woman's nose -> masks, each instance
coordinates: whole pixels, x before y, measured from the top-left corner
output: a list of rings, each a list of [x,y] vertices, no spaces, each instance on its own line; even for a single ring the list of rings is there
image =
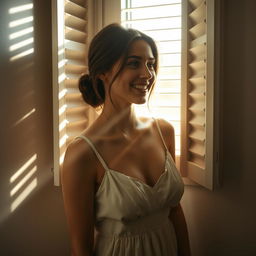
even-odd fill
[[[145,78],[149,80],[153,77],[153,71],[152,71],[146,66],[144,66],[141,72],[140,78],[141,76],[141,78]]]

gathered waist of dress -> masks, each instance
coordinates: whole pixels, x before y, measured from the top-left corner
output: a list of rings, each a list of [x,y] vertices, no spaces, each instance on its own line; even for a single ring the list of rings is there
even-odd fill
[[[110,237],[116,236],[120,237],[125,236],[134,236],[141,235],[146,232],[160,228],[169,224],[170,222],[168,217],[170,208],[165,208],[147,215],[143,216],[139,216],[135,219],[129,220],[119,220],[107,218],[97,222],[96,227],[99,236],[105,236]]]

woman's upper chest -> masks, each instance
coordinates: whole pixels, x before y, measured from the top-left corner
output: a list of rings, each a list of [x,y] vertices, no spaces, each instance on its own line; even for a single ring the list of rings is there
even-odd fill
[[[164,171],[165,164],[166,160],[166,151],[162,142],[158,135],[154,131],[150,130],[151,131],[145,131],[137,134],[130,139],[124,138],[112,140],[103,140],[98,143],[98,148],[109,169],[113,171],[119,172],[128,176],[135,178],[148,185],[153,186]],[[104,176],[105,169],[101,165],[97,165],[97,182],[99,186]]]

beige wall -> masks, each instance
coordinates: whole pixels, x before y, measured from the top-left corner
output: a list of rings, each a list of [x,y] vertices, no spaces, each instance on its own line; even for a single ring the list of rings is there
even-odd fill
[[[222,102],[221,111],[221,149],[222,155],[221,164],[222,186],[213,193],[199,187],[187,187],[183,200],[183,204],[188,222],[193,252],[193,256],[251,256],[256,255],[256,205],[255,201],[256,189],[256,79],[256,53],[255,49],[256,43],[256,1],[252,0],[224,0],[223,26],[223,57],[224,63],[221,87],[222,93],[221,98]]]
[[[7,256],[17,255],[22,256],[62,256],[69,255],[67,230],[65,222],[61,198],[60,189],[53,186],[53,177],[51,172],[52,162],[52,140],[51,63],[51,0],[3,0],[0,7],[0,18],[1,34],[0,38],[1,66],[1,94],[0,109],[1,123],[0,186],[0,255]],[[10,29],[9,22],[30,16],[34,16],[34,21]],[[12,7],[33,3],[33,9],[13,14],[8,13]],[[15,32],[21,31],[32,26],[35,32],[10,40],[9,36]],[[9,47],[32,37],[35,42],[16,50],[10,51]],[[10,178],[34,156],[34,161],[24,168],[24,172],[11,183]],[[14,61],[10,60],[13,56],[34,48],[34,53]],[[32,174],[25,183],[14,195],[10,197],[10,193],[28,174]],[[30,189],[31,191],[20,205],[12,212],[11,207]],[[31,111],[31,115],[21,121],[20,119]]]
[[[25,12],[21,14],[9,14],[7,10],[18,5],[32,3],[32,0],[1,0],[0,17],[1,35],[0,39],[1,79],[0,109],[1,123],[0,186],[0,255],[17,256],[62,256],[69,255],[68,237],[61,198],[60,189],[53,186],[53,179],[51,171],[52,163],[52,120],[51,91],[51,35],[50,0],[34,0],[33,12]],[[192,246],[193,256],[249,256],[256,255],[256,206],[255,202],[256,178],[255,135],[256,127],[255,101],[256,91],[256,56],[255,52],[256,38],[255,26],[256,22],[256,0],[224,0],[224,22],[222,26],[224,33],[223,43],[224,47],[223,55],[224,67],[221,86],[222,90],[221,125],[222,138],[221,143],[222,186],[215,191],[211,192],[199,187],[187,187],[182,202],[187,217]],[[16,29],[8,28],[9,21],[33,14],[35,21],[29,25],[34,25],[34,53],[10,63],[10,59],[17,51],[10,52],[9,45],[24,40],[26,36],[11,41],[8,36]],[[12,204],[35,179],[38,184],[21,204],[12,213],[10,209]],[[38,168],[19,191],[13,196],[9,195],[17,183],[34,167]],[[10,183],[10,179],[17,170],[36,154],[36,159],[14,182]],[[31,115],[22,121],[18,122],[28,112],[35,109]],[[31,45],[18,50],[30,49]]]

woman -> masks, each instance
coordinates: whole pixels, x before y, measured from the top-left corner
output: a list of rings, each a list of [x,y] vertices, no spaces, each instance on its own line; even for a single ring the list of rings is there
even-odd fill
[[[93,107],[103,106],[102,112],[95,122],[69,145],[66,152],[62,174],[63,195],[67,219],[70,230],[73,256],[159,256],[190,255],[187,230],[184,216],[179,203],[183,193],[184,187],[182,180],[175,166],[174,129],[170,124],[163,120],[136,117],[132,104],[141,104],[145,103],[153,88],[155,82],[158,62],[157,48],[153,40],[144,34],[136,30],[123,28],[117,24],[111,24],[99,32],[91,42],[88,55],[89,74],[82,76],[79,82],[79,88],[85,101]]]

